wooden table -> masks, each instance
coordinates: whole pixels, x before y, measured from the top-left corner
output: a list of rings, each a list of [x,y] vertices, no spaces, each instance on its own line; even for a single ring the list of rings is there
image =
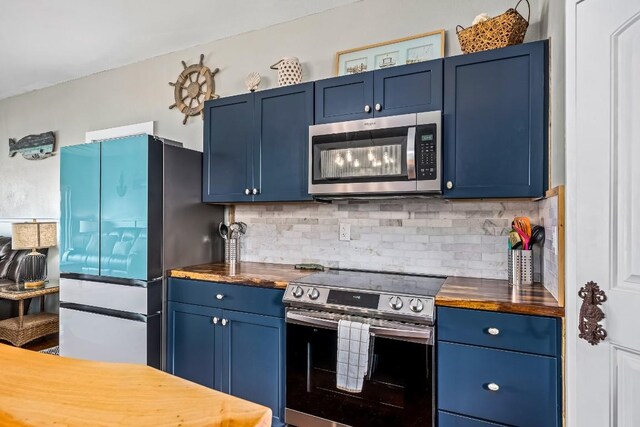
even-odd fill
[[[265,427],[271,426],[271,409],[196,384],[143,365],[107,363],[75,359],[44,354],[0,344],[0,364],[3,368],[0,384],[0,426],[114,426],[184,426]]]
[[[46,295],[57,293],[59,292],[59,285],[57,281],[51,281],[39,288],[25,288],[21,285],[15,284],[0,287],[0,299],[4,299],[18,301],[18,317],[8,319],[0,321],[0,339],[8,341],[14,345],[19,347],[33,340],[58,332],[59,328],[58,314],[44,312],[44,299]],[[24,301],[36,297],[41,297],[39,313],[25,315],[24,310]]]

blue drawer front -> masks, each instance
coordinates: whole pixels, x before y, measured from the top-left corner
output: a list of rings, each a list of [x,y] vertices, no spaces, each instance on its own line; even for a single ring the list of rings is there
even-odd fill
[[[498,424],[455,414],[446,413],[448,412],[439,411],[438,416],[438,427],[484,427],[503,426],[500,424]]]
[[[551,356],[558,356],[560,347],[559,340],[559,320],[555,318],[501,313],[473,310],[439,307],[438,312],[437,331],[439,340],[497,348]],[[497,335],[493,335],[488,331],[492,328],[499,330]]]
[[[279,317],[284,317],[284,308],[282,301],[284,290],[264,288],[234,284],[209,282],[170,278],[169,283],[169,300],[172,301],[230,310],[240,311]],[[223,299],[218,299],[216,295],[222,295]]]
[[[558,365],[556,358],[483,348],[451,343],[438,342],[438,390],[439,408],[446,411],[506,424],[524,427],[557,426],[559,421],[559,406],[557,381]],[[499,386],[499,391],[490,391],[487,386],[493,382]]]

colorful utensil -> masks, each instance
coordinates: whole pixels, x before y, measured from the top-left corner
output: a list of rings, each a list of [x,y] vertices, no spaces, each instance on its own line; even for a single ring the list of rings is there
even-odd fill
[[[529,218],[527,217],[515,217],[513,221],[513,224],[518,228],[523,231],[526,235],[530,237],[532,232],[531,223]]]

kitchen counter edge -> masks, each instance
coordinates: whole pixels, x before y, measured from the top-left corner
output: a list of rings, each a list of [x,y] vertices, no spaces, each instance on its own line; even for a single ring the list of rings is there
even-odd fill
[[[558,317],[564,317],[565,310],[545,287],[539,283],[527,286],[512,286],[505,280],[459,277],[449,276],[436,296],[435,306],[473,309],[506,313]]]
[[[249,286],[254,286],[284,290],[290,282],[296,281],[317,271],[295,269],[294,265],[286,264],[279,264],[252,262],[240,262],[234,266],[229,264],[221,263],[212,263],[173,269],[168,271],[168,278],[175,278],[221,283],[228,283]]]

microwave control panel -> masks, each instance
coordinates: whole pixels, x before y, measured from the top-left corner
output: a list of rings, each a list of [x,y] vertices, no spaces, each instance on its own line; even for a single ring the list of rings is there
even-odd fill
[[[437,158],[439,154],[437,149],[436,126],[432,125],[424,125],[422,126],[418,126],[416,134],[416,164],[417,180],[436,180],[438,171],[437,170],[438,165]]]

